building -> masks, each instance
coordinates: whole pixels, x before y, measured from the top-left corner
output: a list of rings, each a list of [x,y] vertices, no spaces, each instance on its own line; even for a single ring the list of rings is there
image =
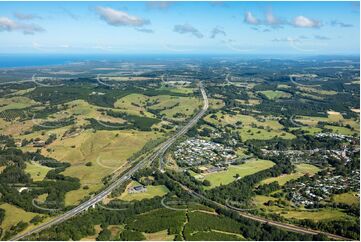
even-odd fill
[[[128,192],[129,194],[138,193],[146,192],[147,190],[148,189],[144,186],[142,185],[138,185],[136,186],[135,186],[128,188]]]

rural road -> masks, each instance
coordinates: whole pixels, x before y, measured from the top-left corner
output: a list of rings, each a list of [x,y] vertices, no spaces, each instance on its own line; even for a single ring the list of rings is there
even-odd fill
[[[16,236],[11,239],[13,241],[19,240],[23,238],[32,234],[37,233],[54,225],[59,224],[65,221],[86,210],[90,207],[96,204],[111,193],[114,189],[122,184],[126,181],[136,172],[140,169],[145,167],[152,162],[166,151],[179,137],[183,135],[198,122],[201,117],[205,114],[207,110],[209,105],[207,96],[203,86],[201,82],[199,84],[204,104],[201,110],[184,126],[175,134],[166,141],[162,143],[156,152],[150,157],[144,159],[138,163],[133,167],[121,176],[121,177],[111,184],[98,194],[97,194],[85,202],[59,216],[24,233],[20,234]]]

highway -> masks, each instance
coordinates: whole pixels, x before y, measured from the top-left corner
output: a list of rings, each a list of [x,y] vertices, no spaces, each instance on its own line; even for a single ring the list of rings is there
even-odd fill
[[[114,189],[122,184],[126,181],[136,172],[140,169],[145,167],[156,159],[161,155],[163,155],[168,148],[181,136],[185,134],[188,130],[194,126],[205,113],[207,110],[209,105],[207,96],[203,86],[200,81],[199,85],[203,100],[204,104],[201,110],[184,126],[175,134],[166,141],[160,145],[157,151],[152,155],[148,158],[146,158],[141,161],[125,173],[118,179],[107,187],[102,191],[83,203],[59,216],[24,233],[20,234],[16,236],[11,239],[13,241],[19,240],[23,238],[32,234],[37,233],[54,225],[59,224],[69,219],[86,210],[99,202],[104,198],[108,196]]]

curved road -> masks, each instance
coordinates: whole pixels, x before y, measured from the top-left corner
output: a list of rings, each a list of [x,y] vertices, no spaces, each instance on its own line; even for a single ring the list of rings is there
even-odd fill
[[[337,240],[348,241],[352,239],[347,238],[337,235],[321,231],[306,228],[290,224],[279,222],[278,222],[271,220],[258,216],[247,213],[244,210],[221,204],[206,197],[194,191],[182,184],[175,180],[174,181],[176,182],[184,189],[190,193],[193,196],[206,201],[214,204],[219,207],[229,209],[238,212],[240,216],[255,221],[262,223],[266,223],[270,225],[278,227],[289,231],[306,234],[314,235],[318,234],[322,234],[330,238],[331,239]]]
[[[153,162],[156,158],[163,154],[179,137],[183,135],[198,122],[200,118],[204,115],[208,108],[208,99],[201,81],[199,84],[204,103],[203,108],[180,130],[161,145],[155,153],[148,158],[146,158],[141,161],[125,173],[117,180],[104,189],[103,191],[83,203],[46,223],[42,224],[35,228],[22,234],[17,235],[11,239],[12,241],[19,240],[34,233],[37,233],[41,231],[54,225],[59,224],[65,221],[86,210],[90,207],[96,204],[111,193],[114,189],[126,181],[136,172],[140,169],[145,167],[149,164]]]

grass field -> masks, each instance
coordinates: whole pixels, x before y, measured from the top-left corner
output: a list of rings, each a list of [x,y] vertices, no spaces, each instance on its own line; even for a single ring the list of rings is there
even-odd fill
[[[153,186],[149,185],[151,186],[146,186],[147,190],[146,192],[129,194],[127,190],[118,197],[120,199],[126,201],[138,200],[149,199],[158,196],[162,197],[162,196],[166,195],[169,191],[166,186],[161,185],[155,186]],[[133,186],[140,185],[138,182],[133,181],[126,187],[128,188]]]
[[[339,124],[340,126],[329,125],[325,125],[325,128],[328,128],[333,130],[333,132],[341,134],[348,135],[359,134],[360,129],[359,122],[358,120],[352,119],[345,119],[341,114],[337,112],[329,111],[328,113],[328,117],[324,117],[304,116],[300,116],[294,119],[296,121],[310,127],[314,127],[315,126],[320,122],[340,123]],[[354,130],[344,127],[340,127],[346,125],[350,125]]]
[[[262,116],[256,117],[249,115],[235,114],[237,115],[224,114],[218,112],[215,114],[216,118],[211,118],[212,115],[209,115],[204,118],[207,122],[218,125],[223,126],[230,124],[234,125],[238,122],[242,122],[242,127],[238,128],[242,141],[246,141],[250,139],[267,140],[271,139],[277,136],[286,139],[292,139],[296,137],[293,134],[280,130],[284,127],[278,121],[275,117],[269,116]]]
[[[29,222],[32,218],[40,214],[35,213],[27,212],[22,209],[15,206],[7,203],[4,203],[0,205],[0,209],[1,208],[5,210],[5,216],[4,220],[1,225],[1,228],[7,230],[12,226],[20,222],[21,221],[25,222]]]
[[[332,197],[332,201],[339,203],[342,203],[350,205],[359,204],[360,202],[360,198],[357,192],[347,192],[349,193],[344,193],[335,195]]]
[[[290,98],[292,95],[288,93],[282,91],[276,90],[277,91],[268,90],[266,91],[261,91],[259,92],[263,94],[270,100],[276,100],[282,98]]]
[[[35,181],[42,181],[48,172],[48,171],[52,169],[53,168],[46,167],[48,166],[43,166],[39,164],[31,163],[27,163],[26,166],[25,172],[30,174],[30,175],[34,182]]]
[[[317,211],[287,211],[285,214],[284,212],[280,214],[282,216],[289,219],[295,219],[299,220],[304,219],[309,219],[314,221],[327,220],[334,220],[345,219],[349,218],[349,216],[338,209],[327,208],[325,209],[321,209]]]
[[[275,164],[274,163],[268,160],[254,159],[252,159],[243,164],[235,166],[230,166],[227,171],[224,171],[216,173],[206,174],[204,179],[210,181],[211,185],[212,186],[206,187],[204,188],[209,189],[222,185],[226,185],[236,180],[235,176],[238,174],[242,177],[253,174],[259,171],[267,169],[273,166]]]
[[[184,118],[186,118],[192,115],[194,112],[202,103],[200,99],[195,97],[184,97],[178,96],[162,95],[151,97],[145,95],[139,94],[130,94],[116,101],[114,105],[115,107],[127,112],[132,111],[140,112],[144,112],[145,116],[153,117],[154,115],[146,111],[149,110],[164,110],[160,113],[164,115],[171,120],[176,113],[181,113],[187,116]]]
[[[101,179],[105,176],[110,174],[116,170],[126,168],[127,160],[131,156],[145,145],[147,141],[161,137],[159,134],[152,132],[126,131],[98,131],[94,133],[87,131],[75,137],[56,141],[49,146],[55,151],[49,152],[43,151],[45,155],[49,156],[61,161],[66,161],[71,163],[70,167],[66,169],[63,173],[65,175],[79,178],[82,186],[89,186],[88,190],[81,189],[67,193],[65,202],[67,206],[75,203],[91,192],[98,190],[102,185]],[[88,162],[92,162],[92,166],[84,166]]]
[[[143,234],[147,241],[173,241],[175,237],[175,235],[170,235],[168,234],[168,230],[163,230],[158,232],[152,233],[144,233],[143,231]]]
[[[269,201],[274,201],[279,199],[268,196],[257,195],[253,198],[253,202],[258,208],[262,209],[268,213],[274,213],[278,214],[283,217],[289,219],[294,219],[299,220],[304,219],[308,219],[312,220],[316,222],[322,220],[329,220],[348,219],[352,219],[352,217],[348,215],[340,209],[326,208],[315,210],[309,210],[302,208],[296,209],[290,206],[281,207],[275,206],[266,206],[263,204]]]
[[[268,184],[272,182],[277,181],[281,186],[288,182],[288,181],[297,179],[300,177],[305,175],[306,174],[313,175],[319,171],[321,170],[317,167],[309,164],[302,163],[296,165],[296,172],[290,174],[286,174],[276,177],[266,179],[261,182],[261,184]]]
[[[37,103],[33,100],[26,97],[16,96],[18,97],[4,98],[0,98],[0,112],[5,110],[12,109],[22,109],[36,104]]]
[[[331,129],[333,133],[340,134],[344,135],[351,136],[356,132],[349,129],[350,128],[336,126],[326,125],[325,124],[325,128],[330,129]]]
[[[292,130],[301,130],[308,134],[314,135],[323,131],[322,130],[321,128],[314,127],[304,126],[302,127],[294,127],[289,129]]]
[[[243,142],[244,141],[245,141],[253,139],[260,140],[267,140],[272,139],[276,137],[279,137],[283,139],[295,139],[293,138],[297,137],[292,134],[284,131],[272,130],[266,131],[268,130],[263,129],[247,127],[248,128],[242,128],[239,132]]]

